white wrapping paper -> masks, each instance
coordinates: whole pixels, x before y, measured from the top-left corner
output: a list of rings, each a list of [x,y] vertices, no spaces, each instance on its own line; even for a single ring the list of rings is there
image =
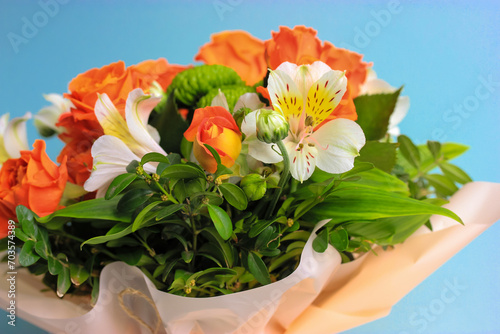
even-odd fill
[[[446,206],[463,218],[465,227],[450,219],[440,216],[431,217],[435,232],[430,232],[423,228],[402,244],[387,252],[376,248],[377,256],[369,253],[353,262],[340,265],[340,255],[331,247],[323,255],[313,252],[310,239],[302,255],[299,267],[292,275],[278,282],[262,287],[232,295],[198,299],[175,296],[156,290],[151,282],[136,268],[118,262],[108,265],[101,274],[101,288],[97,305],[90,312],[86,299],[66,298],[60,300],[51,293],[40,292],[44,287],[39,279],[19,270],[16,283],[16,295],[17,315],[52,333],[150,333],[148,329],[126,314],[118,302],[118,294],[128,287],[141,291],[153,300],[161,316],[163,324],[159,333],[179,334],[266,333],[335,333],[364,324],[387,315],[392,306],[446,261],[500,218],[500,208],[496,204],[500,195],[500,184],[477,182],[466,185],[454,195]],[[124,303],[134,314],[153,328],[158,319],[153,307],[144,299],[137,296],[125,296]],[[8,285],[4,276],[0,280],[0,306],[6,310]],[[1,272],[6,272],[5,266]]]

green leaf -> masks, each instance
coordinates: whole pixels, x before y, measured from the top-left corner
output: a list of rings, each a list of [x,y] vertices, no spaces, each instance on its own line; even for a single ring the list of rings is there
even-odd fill
[[[132,231],[134,232],[143,227],[147,222],[146,215],[153,209],[160,204],[164,202],[161,201],[155,201],[146,206],[136,217],[132,225]]]
[[[137,189],[132,189],[125,193],[117,203],[117,210],[122,213],[130,213],[136,210],[140,206],[147,202],[154,194],[152,190],[148,188],[135,188]]]
[[[325,252],[328,246],[329,242],[329,231],[325,228],[324,227],[317,235],[314,239],[312,245],[313,248],[316,252],[321,253]]]
[[[91,297],[91,305],[95,305],[97,303],[97,299],[99,294],[99,279],[98,277],[94,277],[92,281],[93,282],[92,286]]]
[[[260,234],[263,231],[270,225],[275,221],[272,220],[262,220],[258,221],[252,225],[248,233],[249,238],[253,238]]]
[[[408,137],[404,135],[400,135],[398,138],[398,142],[400,145],[400,150],[404,158],[417,169],[420,167],[420,154],[419,150]]]
[[[75,263],[70,263],[70,272],[71,282],[77,286],[80,285],[86,281],[90,277],[89,273],[83,265],[73,264]]]
[[[370,189],[349,189],[345,188],[334,192],[335,197],[329,197],[323,202],[315,206],[308,214],[308,220],[318,221],[324,219],[332,219],[334,223],[353,221],[363,221],[376,219],[380,218],[415,215],[430,214],[436,214],[443,215],[461,222],[461,219],[454,213],[447,209],[425,202],[382,190]]]
[[[426,173],[432,170],[437,167],[439,161],[434,158],[427,145],[419,145],[418,147],[421,161],[420,165],[420,172]],[[442,159],[446,161],[446,160],[450,160],[462,154],[467,151],[469,147],[465,145],[453,143],[441,143],[441,149]],[[415,178],[418,174],[419,170],[411,164],[402,156],[401,151],[398,151],[397,163],[402,166],[409,175],[411,179]]]
[[[217,163],[217,169],[214,175],[214,179],[221,175],[226,174],[233,174],[232,170],[226,167],[221,163],[221,159],[219,154],[214,148],[207,144],[203,144],[212,154]]]
[[[220,189],[224,197],[230,205],[241,211],[246,209],[248,204],[248,200],[246,195],[244,191],[239,187],[234,184],[230,183],[224,183],[219,186],[219,190]]]
[[[303,241],[295,241],[287,246],[286,253],[290,252],[291,250],[298,249],[303,249],[306,243]]]
[[[127,173],[126,174],[122,174],[116,177],[111,183],[105,195],[105,199],[108,200],[112,199],[114,197],[120,193],[128,186],[137,178],[137,174]]]
[[[170,216],[182,209],[183,209],[185,205],[183,204],[173,204],[164,208],[157,212],[156,219],[158,221]]]
[[[16,226],[15,233],[16,237],[22,241],[25,242],[28,240],[29,240],[29,236],[23,232],[21,227],[20,226]],[[7,247],[7,242],[6,245]]]
[[[40,258],[34,251],[35,246],[35,242],[32,240],[27,240],[29,241],[25,242],[23,246],[19,255],[19,262],[22,266],[26,267],[31,265],[37,262]]]
[[[187,196],[185,181],[184,179],[181,179],[177,181],[173,187],[173,191],[174,195],[178,202],[183,203]]]
[[[168,158],[164,155],[160,153],[156,152],[152,152],[145,154],[141,159],[140,164],[143,165],[149,162],[156,162],[161,163],[161,162],[170,164],[170,162]]]
[[[362,95],[355,98],[354,101],[358,118],[356,122],[361,126],[367,140],[378,140],[382,138],[386,135],[390,117],[393,111],[402,88],[401,88],[396,91],[397,92],[386,94]]]
[[[427,147],[435,160],[439,159],[441,156],[441,143],[440,143],[436,141],[427,141]]]
[[[272,226],[268,226],[262,233],[260,233],[255,243],[255,249],[258,250],[262,248],[266,248],[268,244],[271,240],[273,237],[273,232],[274,230]]]
[[[127,248],[121,250],[117,252],[116,256],[122,261],[132,266],[137,266],[140,261],[143,254],[143,249],[141,248]]]
[[[64,266],[62,272],[58,275],[57,282],[57,295],[61,298],[64,296],[71,286],[71,280],[70,271],[68,267]]]
[[[162,172],[161,177],[164,177],[174,179],[199,178],[205,178],[205,175],[200,169],[188,164],[175,164],[177,165],[172,165],[168,167]]]
[[[450,179],[456,182],[461,184],[465,184],[469,182],[472,182],[472,180],[467,173],[457,166],[449,163],[447,162],[440,162],[439,166],[442,172]]]
[[[55,217],[74,218],[80,218],[88,220],[96,219],[101,220],[106,220],[126,222],[131,220],[130,219],[129,215],[119,212],[116,208],[117,204],[121,197],[122,196],[117,196],[109,201],[101,198],[83,201],[66,207],[60,210],[55,211],[53,214],[38,218],[38,222],[45,224],[50,223]]]
[[[292,266],[296,264],[297,263],[295,259],[301,255],[302,251],[303,250],[299,248],[295,248],[284,254],[275,259],[270,265],[269,268],[269,272],[272,272],[277,268],[287,263],[288,261],[293,260],[292,263],[295,262]]]
[[[393,143],[387,143],[375,141],[367,141],[363,148],[361,149],[359,158],[358,156],[356,160],[372,163],[376,167],[390,174],[396,163],[396,150],[399,144]]]
[[[382,171],[377,168],[372,168],[372,169],[356,174],[362,178],[360,180],[353,182],[342,182],[337,186],[337,190],[344,189],[352,189],[356,188],[362,191],[366,188],[373,189],[377,190],[382,189],[387,192],[395,193],[406,196],[409,196],[409,192],[407,184],[395,176]]]
[[[133,232],[132,229],[132,225],[129,223],[119,223],[111,228],[106,235],[94,237],[83,242],[80,247],[82,248],[86,243],[92,245],[105,243],[109,241],[121,238]]]
[[[56,258],[52,256],[48,257],[48,268],[49,272],[53,275],[57,275],[61,273],[63,268],[63,266],[61,262]]]
[[[189,264],[192,260],[194,256],[194,252],[191,250],[187,251],[183,251],[181,254],[181,256],[184,261],[184,262]]]
[[[254,276],[257,281],[263,285],[270,284],[271,282],[270,276],[267,268],[265,264],[258,254],[252,251],[248,253],[247,261],[248,265],[248,269],[253,276]]]
[[[46,260],[51,255],[51,248],[49,240],[49,238],[47,230],[42,227],[39,227],[38,230],[37,241],[35,244],[35,249],[38,254],[43,258]]]
[[[428,181],[430,185],[434,187],[437,192],[445,196],[449,196],[453,195],[457,190],[458,192],[458,188],[454,183],[454,182],[447,177],[439,174],[429,174],[424,176],[424,178]]]
[[[346,225],[345,228],[351,236],[357,236],[367,240],[370,240],[382,246],[393,245],[403,242],[418,229],[429,220],[430,215],[415,215],[411,216],[391,217],[378,219],[370,222],[358,222]]]
[[[172,89],[169,93],[165,104],[161,104],[155,109],[157,113],[152,115],[151,125],[157,129],[161,139],[160,142],[160,146],[167,152],[173,152],[180,153],[180,146],[184,133],[188,128],[188,124],[178,112],[174,97],[175,89]]]
[[[38,227],[35,223],[34,213],[26,207],[22,205],[18,205],[16,208],[16,212],[17,218],[21,227],[24,233],[30,237],[36,240],[36,236],[38,232]]]
[[[330,232],[330,244],[335,247],[336,250],[340,252],[344,251],[348,247],[349,243],[349,236],[347,232],[344,228],[340,228]]]
[[[139,162],[140,161],[134,160],[127,165],[126,170],[127,173],[136,173],[137,167],[139,167]]]
[[[211,227],[205,227],[201,232],[210,242],[203,245],[211,246],[213,245],[219,251],[222,256],[227,267],[232,267],[234,262],[233,248],[229,244],[229,243],[222,239],[222,238],[215,228]],[[200,251],[201,253],[201,248]]]
[[[208,211],[218,233],[219,233],[223,240],[228,240],[231,236],[233,232],[233,228],[231,219],[227,213],[222,209],[220,207],[211,205],[212,204],[207,204]]]

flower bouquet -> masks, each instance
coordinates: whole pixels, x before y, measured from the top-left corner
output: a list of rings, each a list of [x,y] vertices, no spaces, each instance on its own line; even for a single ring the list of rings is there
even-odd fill
[[[55,164],[47,157],[44,140],[37,140],[29,152],[24,127],[31,115],[9,121],[7,116],[2,117],[2,168],[0,174],[0,238],[6,254],[6,272],[17,272],[17,262],[42,281],[26,276],[26,299],[57,308],[57,319],[43,315],[39,306],[21,310],[24,317],[51,331],[80,332],[103,331],[107,332],[202,333],[304,333],[315,322],[315,334],[340,331],[386,315],[395,302],[489,225],[472,223],[487,204],[482,198],[500,191],[496,185],[470,183],[458,192],[459,186],[472,181],[466,173],[449,161],[468,150],[464,145],[431,141],[419,146],[399,132],[398,125],[409,109],[409,98],[379,78],[360,54],[317,40],[315,30],[300,26],[291,29],[283,27],[265,42],[241,31],[216,33],[195,58],[205,65],[178,66],[161,59],[127,67],[121,61],[80,74],[69,83],[69,94],[45,96],[53,104],[32,117],[42,136],[58,135],[65,144]],[[43,296],[35,286],[42,283],[61,300]],[[366,294],[384,294],[383,302],[364,301]],[[499,212],[488,211],[488,224],[499,218]],[[387,278],[383,284],[369,277]]]

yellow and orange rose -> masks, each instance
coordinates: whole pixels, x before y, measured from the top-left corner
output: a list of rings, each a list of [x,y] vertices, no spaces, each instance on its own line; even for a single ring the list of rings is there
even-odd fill
[[[206,107],[195,110],[192,122],[190,126],[184,134],[185,138],[190,141],[194,142],[193,148],[193,152],[196,158],[205,170],[214,174],[218,166],[212,154],[203,144],[207,144],[214,148],[220,156],[222,164],[227,167],[232,167],[240,153],[241,149],[241,133],[235,121],[230,113],[222,107]]]
[[[58,209],[59,205],[68,177],[66,165],[66,158],[63,158],[61,165],[58,166],[50,160],[45,151],[45,142],[42,140],[36,140],[31,151],[21,151],[21,157],[16,159],[9,159],[4,163],[0,172],[0,239],[7,235],[8,227],[8,221],[16,219],[15,209],[17,205],[23,205],[29,208],[41,217],[47,215]]]

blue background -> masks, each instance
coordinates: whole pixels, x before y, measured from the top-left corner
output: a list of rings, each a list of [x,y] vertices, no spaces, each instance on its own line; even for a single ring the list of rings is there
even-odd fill
[[[43,7],[39,1],[0,1],[0,114],[9,112],[11,117],[23,115],[27,111],[36,112],[46,104],[42,93],[66,92],[69,81],[79,73],[120,60],[129,65],[148,59],[164,57],[171,63],[191,64],[200,46],[209,41],[210,34],[224,30],[243,29],[264,40],[281,26],[306,25],[317,29],[319,38],[364,54],[364,60],[373,62],[377,75],[395,86],[405,85],[404,94],[410,96],[411,106],[409,114],[401,125],[402,131],[420,144],[428,139],[460,142],[471,146],[470,150],[455,162],[471,174],[473,180],[500,182],[500,115],[498,107],[500,103],[500,41],[499,32],[500,4],[496,1],[401,1],[395,13],[387,11],[393,1],[260,1],[238,0],[184,1],[89,1],[63,0],[45,21],[23,44],[13,45],[9,39],[9,32],[22,36],[24,22],[43,18]],[[498,223],[438,270],[397,304],[388,317],[346,332],[348,333],[500,333],[500,309],[498,236],[500,227]],[[453,302],[426,317],[421,313],[435,305],[446,285],[455,281],[465,287]],[[0,312],[0,332],[25,333],[43,333],[25,322],[12,329],[7,323],[5,312]],[[56,138],[48,141],[49,154],[54,160],[63,145]],[[29,143],[37,139],[37,132],[29,125]],[[484,80],[494,83],[485,86]]]

